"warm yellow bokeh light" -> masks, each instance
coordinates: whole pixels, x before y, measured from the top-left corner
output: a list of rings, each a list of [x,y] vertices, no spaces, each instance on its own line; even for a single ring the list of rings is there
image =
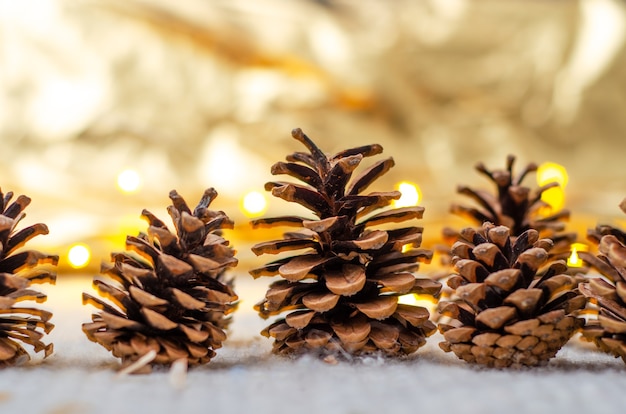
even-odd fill
[[[437,300],[431,296],[427,295],[409,294],[398,296],[398,304],[401,304],[413,306],[418,306],[426,308],[431,314],[435,311]]]
[[[125,193],[131,193],[136,192],[139,188],[141,184],[141,179],[139,175],[136,171],[131,169],[128,169],[123,171],[118,175],[117,180],[117,184],[120,190]]]
[[[564,207],[565,203],[565,193],[561,187],[553,187],[543,192],[541,198],[542,201],[550,205],[550,210],[552,213],[560,211]]]
[[[571,246],[571,254],[567,261],[568,266],[573,267],[583,267],[583,262],[578,255],[578,251],[588,251],[588,246],[582,243],[573,243]]]
[[[408,182],[402,182],[397,185],[397,189],[402,193],[401,197],[393,202],[393,206],[397,208],[404,207],[417,206],[421,199],[421,191],[418,185]]]
[[[566,169],[561,165],[555,163],[549,162],[545,162],[538,166],[537,173],[537,182],[539,186],[543,186],[552,182],[556,182],[563,188],[567,187],[568,179],[568,175]]]
[[[566,169],[561,165],[551,162],[546,162],[538,166],[537,173],[537,182],[539,186],[543,186],[555,182],[559,184],[559,187],[554,187],[547,190],[542,193],[541,200],[550,205],[551,212],[556,212],[562,209],[565,204],[565,194],[564,190],[568,182],[568,175]]]
[[[75,244],[69,249],[67,258],[69,263],[71,267],[76,269],[86,267],[89,263],[91,257],[91,253],[89,249],[86,245],[80,244]]]
[[[398,303],[400,304],[404,304],[408,305],[417,306],[418,300],[417,302],[417,298],[415,294],[407,294],[398,297]]]
[[[244,214],[248,217],[256,217],[262,215],[266,211],[267,207],[267,200],[265,194],[257,191],[249,191],[243,198],[241,204],[241,208]]]
[[[124,245],[127,235],[136,235],[141,232],[145,232],[147,226],[146,219],[141,217],[137,214],[125,214],[120,216],[117,222],[118,234],[117,232],[116,242],[119,241]]]

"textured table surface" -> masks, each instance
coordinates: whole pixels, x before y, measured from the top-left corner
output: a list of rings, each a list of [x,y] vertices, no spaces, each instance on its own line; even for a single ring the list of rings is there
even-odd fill
[[[47,413],[51,414],[100,413],[166,413],[170,412],[191,413],[371,413],[385,412],[508,413],[560,413],[623,412],[626,402],[626,366],[622,361],[600,353],[576,339],[572,340],[547,367],[515,371],[482,369],[470,366],[439,350],[439,334],[429,338],[428,344],[413,356],[403,360],[368,358],[331,365],[307,357],[295,360],[270,355],[271,341],[257,334],[266,323],[252,311],[251,306],[264,292],[256,282],[244,280],[237,284],[242,301],[235,318],[229,339],[210,364],[190,370],[183,383],[171,381],[171,375],[166,371],[140,376],[120,376],[116,374],[117,360],[99,346],[88,341],[80,329],[80,324],[88,320],[91,309],[80,304],[80,292],[90,289],[90,279],[63,279],[48,289],[49,301],[43,306],[54,311],[56,328],[50,336],[55,345],[55,354],[44,361],[35,360],[27,365],[0,371],[0,412]]]

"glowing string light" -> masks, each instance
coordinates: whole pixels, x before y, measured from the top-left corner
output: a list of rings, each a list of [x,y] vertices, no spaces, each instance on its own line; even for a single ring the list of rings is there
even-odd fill
[[[267,209],[267,201],[266,197],[263,193],[256,191],[250,191],[242,198],[241,207],[242,212],[248,217],[256,217],[264,214]]]
[[[559,187],[554,187],[542,192],[541,200],[551,206],[551,211],[554,212],[561,210],[564,206],[565,202],[565,194],[564,190],[568,182],[568,175],[566,169],[557,163],[547,162],[540,165],[537,170],[537,182],[539,186],[543,186],[555,182],[559,184]]]
[[[408,305],[417,306],[418,302],[417,297],[415,294],[407,294],[398,297],[398,303],[400,304],[404,304]]]
[[[86,267],[90,263],[91,253],[87,246],[83,244],[75,244],[69,249],[68,254],[68,261],[71,267],[77,269]]]
[[[398,296],[398,304],[401,304],[426,308],[431,314],[435,311],[437,300],[432,297],[428,295],[410,294]]]
[[[560,187],[554,187],[544,191],[541,196],[541,200],[550,206],[549,211],[553,213],[559,211],[564,207],[565,203],[565,195],[563,189]]]
[[[408,182],[402,182],[397,185],[398,191],[400,191],[402,195],[401,195],[400,199],[394,201],[392,205],[396,208],[415,206],[421,201],[421,191],[418,185]]]
[[[584,263],[582,259],[579,257],[578,252],[581,251],[588,251],[588,246],[584,244],[580,243],[573,243],[571,246],[571,254],[567,260],[567,265],[571,267],[582,267]]]
[[[128,169],[123,171],[118,175],[117,179],[117,183],[118,187],[122,192],[127,193],[131,193],[136,192],[139,188],[141,184],[141,178],[136,171],[131,169]]]
[[[563,188],[567,186],[568,180],[568,174],[565,168],[561,165],[551,162],[546,162],[538,166],[537,173],[537,179],[538,185],[542,186],[552,182],[556,182]]]

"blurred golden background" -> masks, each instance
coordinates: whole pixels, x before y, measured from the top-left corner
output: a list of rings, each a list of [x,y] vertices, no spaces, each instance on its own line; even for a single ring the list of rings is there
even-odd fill
[[[289,135],[292,128],[300,127],[329,153],[353,146],[380,143],[397,164],[377,185],[389,189],[406,180],[419,186],[426,213],[423,222],[426,248],[439,241],[442,227],[464,222],[448,214],[449,203],[460,200],[455,191],[457,183],[488,188],[490,184],[472,169],[479,160],[491,168],[504,168],[506,154],[516,154],[518,170],[530,162],[554,162],[565,167],[569,176],[564,203],[572,212],[570,227],[584,238],[585,229],[601,221],[620,221],[619,203],[626,194],[626,116],[625,3],[617,0],[544,1],[448,0],[399,1],[293,0],[179,0],[175,2],[151,0],[0,0],[0,187],[33,197],[24,224],[47,223],[51,234],[33,239],[32,246],[61,256],[60,274],[72,272],[66,255],[77,242],[87,247],[93,256],[79,272],[98,272],[99,262],[108,260],[109,252],[123,250],[125,236],[146,228],[139,216],[143,207],[167,221],[168,192],[174,188],[194,206],[206,187],[215,187],[220,195],[211,207],[223,210],[238,223],[229,236],[239,253],[241,273],[250,268],[250,245],[269,236],[264,230],[251,231],[243,202],[246,195],[262,191],[272,164],[300,147]],[[272,215],[300,207],[266,197],[267,209],[256,214]]]

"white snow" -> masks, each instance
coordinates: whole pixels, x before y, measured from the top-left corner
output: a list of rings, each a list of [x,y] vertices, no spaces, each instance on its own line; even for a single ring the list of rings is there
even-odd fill
[[[235,313],[231,336],[214,360],[206,366],[190,369],[182,383],[172,385],[169,373],[165,370],[146,375],[129,375],[120,377],[116,373],[118,361],[99,345],[89,342],[81,331],[80,323],[88,321],[92,308],[80,305],[80,292],[90,289],[90,279],[64,279],[48,290],[50,300],[42,306],[55,312],[54,322],[57,326],[50,336],[55,345],[55,355],[43,361],[36,358],[28,365],[0,370],[0,412],[66,414],[89,413],[242,413],[261,414],[300,413],[349,414],[372,413],[449,413],[563,413],[622,412],[626,406],[626,363],[596,351],[593,347],[574,338],[547,367],[521,370],[496,370],[473,367],[440,350],[437,344],[442,338],[438,334],[430,337],[426,346],[407,359],[395,360],[368,358],[331,365],[310,357],[292,359],[270,355],[271,342],[257,333],[267,324],[250,307],[263,296],[264,288],[256,286],[258,281],[243,281],[238,285],[242,301],[239,311]]]

